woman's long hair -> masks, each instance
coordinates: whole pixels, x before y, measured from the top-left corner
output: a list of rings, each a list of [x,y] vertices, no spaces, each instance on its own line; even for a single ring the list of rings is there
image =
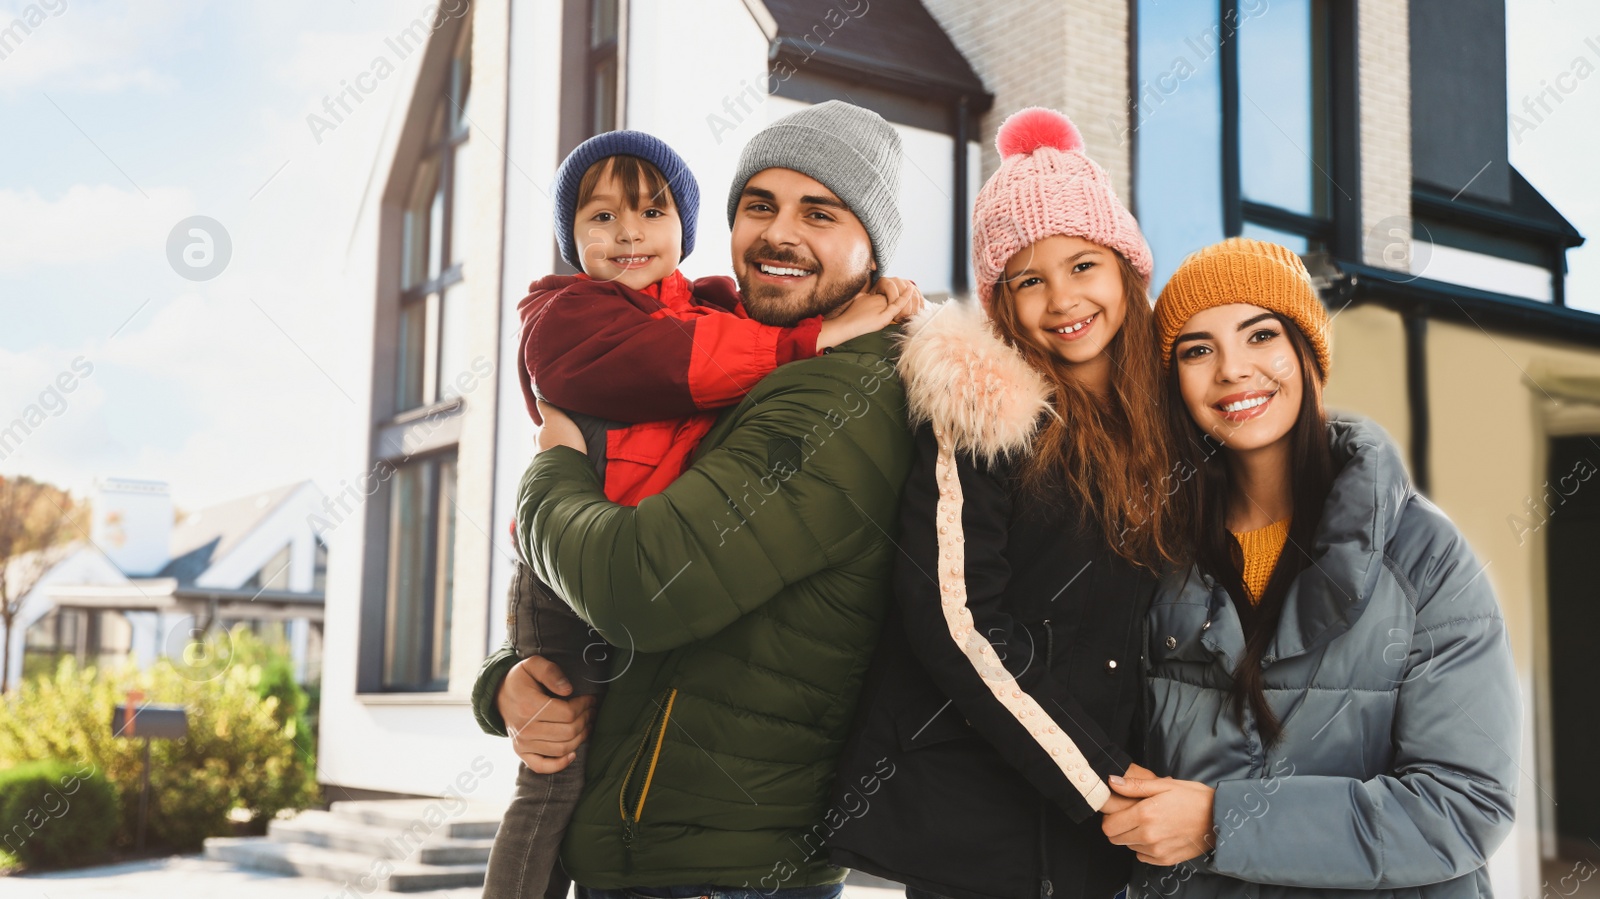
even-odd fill
[[[1288,436],[1290,447],[1292,518],[1287,539],[1262,595],[1252,605],[1244,584],[1242,550],[1225,523],[1233,485],[1221,442],[1204,432],[1188,413],[1180,392],[1177,359],[1172,360],[1166,384],[1168,425],[1181,466],[1193,476],[1182,501],[1174,507],[1184,517],[1181,549],[1186,557],[1227,590],[1245,628],[1246,647],[1233,672],[1233,710],[1242,724],[1244,708],[1250,708],[1266,746],[1273,746],[1282,735],[1282,725],[1265,698],[1262,658],[1274,635],[1290,585],[1313,561],[1309,555],[1335,472],[1321,396],[1321,370],[1304,335],[1293,322],[1281,316],[1277,318],[1297,356],[1302,391],[1300,409]]]
[[[1132,564],[1152,570],[1178,558],[1174,548],[1179,536],[1162,492],[1173,463],[1162,420],[1159,351],[1146,280],[1120,253],[1116,253],[1126,308],[1123,324],[1104,350],[1114,367],[1107,399],[1095,395],[1071,376],[1068,364],[1026,334],[1008,284],[1002,278],[993,294],[992,317],[998,334],[1044,376],[1051,389],[1054,414],[1036,436],[1033,449],[1018,473],[1022,489],[1032,500],[1047,502],[1067,491],[1080,509],[1080,524],[1096,523],[1113,551]]]

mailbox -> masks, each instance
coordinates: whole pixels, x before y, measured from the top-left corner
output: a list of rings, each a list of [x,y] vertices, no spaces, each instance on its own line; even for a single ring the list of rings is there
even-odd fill
[[[132,738],[143,738],[143,766],[140,801],[139,823],[136,846],[140,850],[144,850],[150,791],[149,782],[151,762],[150,739],[179,739],[187,736],[187,716],[185,707],[173,705],[157,705],[143,704],[143,691],[129,690],[126,704],[114,707],[111,725],[113,737]]]
[[[125,737],[144,737],[160,739],[180,739],[187,735],[187,716],[185,707],[172,705],[147,705],[133,706],[134,715],[129,719],[129,705],[119,705],[115,707],[111,723],[114,735]]]

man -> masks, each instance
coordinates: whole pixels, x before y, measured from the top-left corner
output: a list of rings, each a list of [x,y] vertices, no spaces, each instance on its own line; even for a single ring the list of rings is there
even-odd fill
[[[782,366],[721,419],[700,445],[693,467],[659,495],[630,508],[607,502],[576,430],[554,416],[541,434],[541,451],[524,476],[518,510],[519,540],[535,574],[564,597],[619,653],[588,749],[586,780],[562,854],[567,870],[594,897],[622,897],[629,888],[663,896],[703,895],[717,888],[749,888],[773,896],[813,899],[837,894],[844,871],[827,865],[823,840],[840,817],[826,808],[834,767],[889,600],[892,532],[911,452],[902,389],[893,368],[892,328],[846,342],[824,356]],[[887,266],[902,228],[897,203],[901,150],[897,134],[874,113],[835,100],[789,115],[757,135],[745,149],[728,198],[735,274],[749,315],[767,324],[784,325],[837,310],[864,291]],[[486,661],[473,695],[484,730],[504,734],[512,721],[518,750],[534,771],[559,770],[589,734],[593,697],[564,700],[563,674],[537,656],[520,662],[505,648]]]

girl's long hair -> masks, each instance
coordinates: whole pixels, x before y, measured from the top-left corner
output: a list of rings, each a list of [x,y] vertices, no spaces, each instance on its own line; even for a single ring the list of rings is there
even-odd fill
[[[1292,321],[1280,316],[1278,320],[1298,358],[1302,392],[1300,409],[1288,436],[1290,447],[1292,518],[1287,539],[1262,595],[1252,605],[1244,585],[1242,550],[1225,523],[1232,487],[1221,441],[1203,432],[1189,414],[1180,393],[1177,360],[1172,358],[1165,389],[1168,425],[1181,468],[1193,476],[1176,508],[1183,517],[1181,549],[1185,558],[1227,590],[1245,628],[1246,647],[1233,672],[1232,709],[1242,724],[1244,709],[1250,708],[1265,744],[1272,747],[1282,735],[1282,725],[1265,698],[1262,658],[1274,636],[1290,584],[1313,563],[1310,553],[1335,471],[1321,395],[1322,372],[1305,336]]]
[[[1079,508],[1079,524],[1097,524],[1112,551],[1132,564],[1152,570],[1177,559],[1178,533],[1163,492],[1173,464],[1162,416],[1159,351],[1146,279],[1118,252],[1126,310],[1123,325],[1104,350],[1114,367],[1107,399],[1096,396],[1073,377],[1068,364],[1026,334],[1008,284],[1003,279],[996,285],[991,310],[996,330],[1051,386],[1054,413],[1035,438],[1033,449],[1018,473],[1021,489],[1032,501],[1063,507],[1068,496]]]

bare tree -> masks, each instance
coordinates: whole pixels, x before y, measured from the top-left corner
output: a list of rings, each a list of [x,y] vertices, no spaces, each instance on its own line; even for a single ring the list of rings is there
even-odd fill
[[[0,668],[0,693],[8,692],[13,627],[24,599],[54,563],[59,555],[53,549],[81,531],[86,504],[75,501],[70,494],[50,484],[25,477],[0,477],[0,620],[3,624],[5,643]]]

